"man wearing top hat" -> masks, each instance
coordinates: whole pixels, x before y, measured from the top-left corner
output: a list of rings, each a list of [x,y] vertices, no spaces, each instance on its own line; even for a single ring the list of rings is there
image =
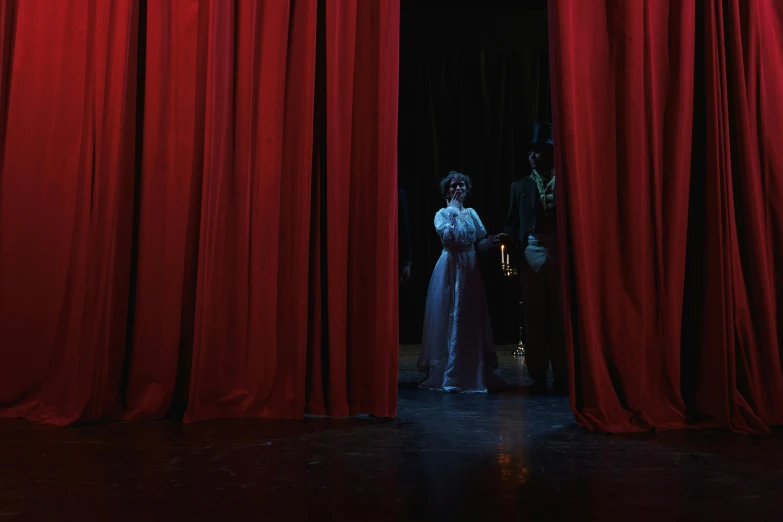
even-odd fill
[[[515,240],[519,260],[525,323],[525,348],[526,362],[530,376],[533,380],[531,392],[542,393],[547,391],[547,376],[550,359],[552,363],[554,378],[554,392],[567,393],[567,368],[563,324],[562,296],[558,257],[553,129],[550,124],[537,123],[533,127],[533,134],[528,151],[528,159],[532,170],[531,174],[511,184],[509,210],[504,231]]]

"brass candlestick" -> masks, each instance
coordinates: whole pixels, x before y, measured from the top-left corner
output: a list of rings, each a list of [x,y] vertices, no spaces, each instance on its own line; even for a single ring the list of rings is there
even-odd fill
[[[518,275],[518,271],[516,268],[512,268],[510,264],[504,263],[501,265],[501,269],[504,276],[509,277],[514,277]]]
[[[516,348],[512,353],[513,356],[520,357],[524,357],[525,355],[524,332],[524,313],[522,312],[523,308],[523,304],[520,300],[519,304],[520,314],[520,325],[518,329],[519,335],[519,340],[518,344]]]
[[[518,357],[524,357],[525,355],[525,348],[524,344],[521,340],[515,349],[512,353],[513,356]]]
[[[525,345],[523,340],[524,336],[524,323],[523,304],[520,300],[519,305],[520,313],[519,339],[518,345],[512,353],[513,356],[520,357],[524,357],[525,353]],[[504,276],[509,278],[518,276],[518,269],[514,268],[508,263],[505,262],[501,264],[501,270]]]

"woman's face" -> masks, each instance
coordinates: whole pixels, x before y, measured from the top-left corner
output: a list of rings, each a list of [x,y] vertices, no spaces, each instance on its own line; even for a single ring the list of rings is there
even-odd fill
[[[456,194],[458,200],[460,201],[464,200],[467,190],[464,180],[456,176],[450,180],[448,195],[448,200],[454,199]]]

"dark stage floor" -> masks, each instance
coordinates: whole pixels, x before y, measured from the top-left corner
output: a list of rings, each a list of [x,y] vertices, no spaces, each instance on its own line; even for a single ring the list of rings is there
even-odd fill
[[[780,520],[783,510],[779,491],[783,482],[783,436],[751,437],[716,431],[693,431],[629,437],[595,435],[576,428],[565,397],[532,397],[517,393],[494,395],[449,395],[402,386],[397,420],[311,418],[304,421],[218,421],[187,426],[175,421],[106,424],[66,429],[0,419],[0,521],[111,521],[282,520],[388,521],[623,520],[645,521],[702,520]],[[505,353],[505,371],[511,373],[517,363]]]

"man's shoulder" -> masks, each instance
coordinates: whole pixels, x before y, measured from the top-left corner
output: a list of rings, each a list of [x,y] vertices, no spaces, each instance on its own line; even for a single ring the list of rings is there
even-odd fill
[[[532,182],[532,175],[526,175],[511,184],[512,189],[519,188],[531,182]]]

